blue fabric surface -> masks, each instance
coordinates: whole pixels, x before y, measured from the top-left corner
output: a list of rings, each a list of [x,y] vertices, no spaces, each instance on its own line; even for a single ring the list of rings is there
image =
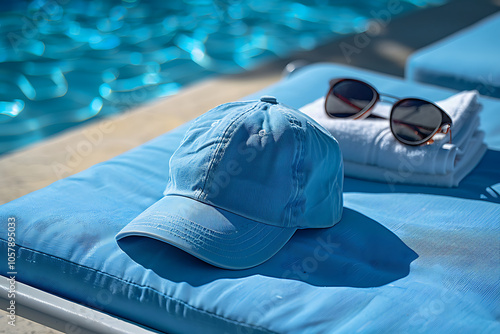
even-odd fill
[[[58,295],[165,332],[174,333],[378,333],[383,332],[438,333],[499,333],[500,223],[500,130],[499,104],[493,100],[481,99],[485,107],[481,114],[482,124],[490,148],[477,168],[456,188],[435,188],[377,183],[346,178],[344,186],[344,212],[342,220],[332,228],[299,230],[282,250],[264,264],[247,270],[233,271],[213,267],[173,247],[158,241],[146,246],[141,238],[133,239],[120,249],[114,237],[124,226],[161,197],[168,177],[168,160],[182,139],[188,124],[113,159],[0,207],[1,251],[6,252],[7,221],[10,216],[17,220],[17,262],[18,280]],[[361,78],[374,84],[380,91],[402,96],[412,95],[435,100],[451,96],[453,92],[412,83],[366,71],[330,64],[318,64],[302,69],[287,80],[255,94],[251,99],[266,94],[294,107],[300,107],[326,93],[329,78],[345,76]],[[5,260],[0,266],[3,276],[7,271]],[[402,173],[411,177],[411,170],[402,169]]]
[[[412,81],[432,84],[460,90],[477,90],[484,95],[500,98],[500,41],[499,37],[500,23],[500,12],[485,19],[444,39],[417,51],[408,58],[406,66],[406,77]]]

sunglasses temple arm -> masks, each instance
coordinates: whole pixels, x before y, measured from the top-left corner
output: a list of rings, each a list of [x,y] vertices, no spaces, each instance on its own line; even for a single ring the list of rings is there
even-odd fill
[[[374,118],[379,119],[383,119],[387,120],[389,118],[373,114],[371,114],[367,117],[372,119]]]
[[[399,100],[400,98],[393,95],[383,93],[379,93],[379,95],[383,97],[387,97],[391,98],[395,100]]]

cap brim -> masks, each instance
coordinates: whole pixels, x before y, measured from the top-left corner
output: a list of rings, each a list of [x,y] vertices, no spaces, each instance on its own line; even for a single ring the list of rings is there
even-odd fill
[[[132,236],[142,236],[160,240],[177,247],[210,264],[227,269],[245,269],[261,264],[270,258],[282,248],[292,236],[296,230],[295,228],[282,228],[266,224],[249,219],[186,197],[169,195],[162,198],[138,216],[121,230],[116,236],[117,240]]]

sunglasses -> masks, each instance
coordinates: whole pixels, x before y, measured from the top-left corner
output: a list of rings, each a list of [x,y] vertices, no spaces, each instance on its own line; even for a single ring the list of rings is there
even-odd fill
[[[344,79],[335,79],[330,81],[330,88],[325,99],[325,110],[328,116],[338,119],[363,119],[369,116],[376,103],[381,100],[381,96],[396,100],[394,103],[390,113],[390,129],[395,138],[400,142],[407,145],[416,146],[427,144],[432,144],[434,141],[433,137],[437,134],[441,134],[445,135],[449,133],[451,143],[451,130],[452,121],[449,115],[434,103],[424,100],[416,98],[406,98],[402,99],[386,94],[380,94],[370,85],[364,82],[354,79],[342,78]],[[372,117],[381,118],[385,118],[373,114]]]

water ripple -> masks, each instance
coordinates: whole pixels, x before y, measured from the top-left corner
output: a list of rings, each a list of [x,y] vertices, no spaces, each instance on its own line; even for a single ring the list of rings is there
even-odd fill
[[[214,74],[239,72],[251,68],[263,60],[275,57],[285,57],[296,50],[309,50],[342,34],[363,31],[375,11],[387,9],[390,0],[331,1],[319,0],[286,1],[278,0],[186,0],[182,1],[96,0],[17,0],[2,2],[0,16],[0,154],[13,150],[80,123],[114,114],[155,98],[174,94],[185,85]],[[401,2],[402,13],[429,5],[441,5],[445,0],[407,0]]]

